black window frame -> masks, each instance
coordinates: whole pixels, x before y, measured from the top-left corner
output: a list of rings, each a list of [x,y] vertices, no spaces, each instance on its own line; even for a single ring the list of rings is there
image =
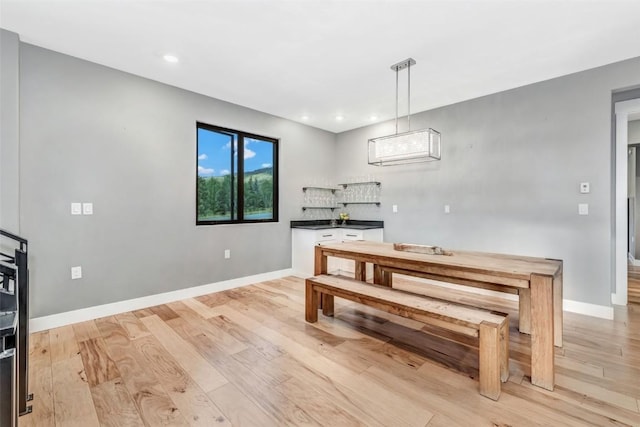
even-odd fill
[[[196,183],[195,208],[196,226],[205,225],[241,224],[256,223],[271,223],[279,221],[279,145],[280,139],[232,129],[209,124],[201,122],[196,122]],[[232,134],[237,135],[237,177],[236,184],[231,186],[231,206],[232,218],[235,209],[236,219],[224,220],[200,220],[198,214],[199,199],[198,184],[198,167],[199,129],[225,134]],[[273,143],[273,159],[272,163],[273,173],[272,177],[273,181],[273,214],[271,219],[244,219],[244,142],[245,138],[254,139]],[[233,157],[232,160],[232,167],[231,174],[233,174]],[[235,198],[234,192],[238,192]],[[230,154],[233,156],[233,149]],[[233,202],[237,199],[237,203]]]

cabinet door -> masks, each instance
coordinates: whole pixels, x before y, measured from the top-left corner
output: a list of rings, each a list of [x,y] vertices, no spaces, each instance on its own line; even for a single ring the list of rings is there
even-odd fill
[[[315,232],[315,241],[324,243],[331,242],[335,243],[339,241],[340,237],[340,229],[322,229],[324,230],[319,230]]]
[[[345,241],[351,241],[364,240],[364,231],[362,230],[344,229],[342,229],[342,240]]]
[[[292,268],[296,276],[304,278],[313,276],[314,268],[314,247],[316,243],[316,232],[312,230],[300,229],[293,229],[292,236]]]

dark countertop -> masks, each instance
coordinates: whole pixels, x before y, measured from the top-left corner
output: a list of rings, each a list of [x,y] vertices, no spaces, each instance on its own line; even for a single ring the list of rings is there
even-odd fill
[[[295,221],[291,221],[291,228],[295,228],[311,230],[318,230],[336,228],[344,228],[362,230],[384,228],[384,221],[355,220],[347,220],[346,225],[342,225],[342,221],[338,220],[336,227],[331,227],[330,220],[297,220]]]

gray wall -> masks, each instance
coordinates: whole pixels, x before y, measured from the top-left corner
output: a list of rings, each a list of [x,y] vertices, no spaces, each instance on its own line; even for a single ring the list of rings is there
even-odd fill
[[[0,29],[0,228],[16,233],[20,233],[19,222],[19,91],[19,39],[17,34]]]
[[[335,136],[327,132],[158,83],[30,45],[22,44],[20,81],[21,149],[21,210],[22,232],[31,242],[32,317],[36,317],[291,267],[291,242],[289,220],[300,215],[301,184],[307,176],[331,176],[335,155]],[[195,226],[195,196],[196,120],[280,139],[280,223],[210,226]],[[70,216],[70,202],[94,202],[94,216]],[[84,278],[70,281],[71,266],[82,266]],[[223,260],[223,250],[231,248],[231,260]]]
[[[367,165],[367,139],[393,133],[392,123],[375,125],[339,134],[337,140],[337,170],[354,167],[353,174],[374,174],[382,181],[382,218],[385,222],[385,241],[410,242],[438,245],[453,249],[492,251],[563,259],[565,263],[564,298],[587,303],[609,306],[612,283],[611,249],[612,189],[611,99],[613,90],[640,84],[640,58],[626,61],[417,114],[411,120],[413,130],[430,126],[443,133],[443,152],[441,162],[379,168]],[[589,216],[577,216],[578,203],[589,203]],[[591,194],[579,194],[579,182],[591,182]],[[444,214],[444,204],[451,204],[451,214]],[[392,214],[392,204],[398,204],[398,214]]]
[[[629,144],[640,144],[640,120],[635,120],[633,121],[629,121],[628,124],[628,136]]]
[[[375,174],[383,183],[380,216],[385,222],[385,240],[435,244],[451,248],[493,251],[559,258],[565,260],[565,299],[609,306],[611,287],[611,209],[613,187],[611,165],[611,91],[639,84],[640,58],[417,114],[412,119],[413,129],[430,126],[443,132],[443,160],[437,163],[381,168],[366,165],[366,139],[392,133],[393,123],[384,123],[336,135],[25,44],[20,44],[20,231],[31,241],[32,317],[36,317],[290,267],[290,219],[299,217],[300,187],[312,177],[331,176],[334,170],[349,176]],[[281,138],[280,223],[195,227],[195,120]],[[70,202],[94,202],[94,216],[70,216]],[[70,266],[82,265],[84,279],[70,281]],[[577,203],[590,203],[590,216],[577,216]],[[579,195],[578,185],[582,180],[591,182],[591,194]],[[226,247],[232,250],[231,260],[222,259]],[[451,214],[443,213],[443,204],[451,204]],[[391,204],[399,205],[399,213],[391,214]]]

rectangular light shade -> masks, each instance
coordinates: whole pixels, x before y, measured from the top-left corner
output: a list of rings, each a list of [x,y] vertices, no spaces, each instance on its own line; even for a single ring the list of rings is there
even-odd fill
[[[368,163],[372,165],[384,166],[440,160],[441,152],[441,134],[430,128],[429,129],[413,131],[392,135],[370,139],[368,143]]]

